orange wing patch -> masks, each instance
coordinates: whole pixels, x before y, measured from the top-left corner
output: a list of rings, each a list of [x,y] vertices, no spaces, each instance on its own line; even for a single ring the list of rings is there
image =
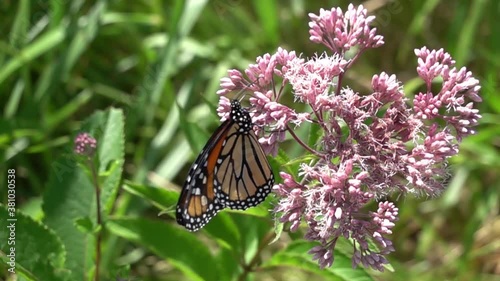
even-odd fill
[[[210,201],[215,197],[214,188],[214,173],[218,158],[219,158],[223,145],[227,135],[227,130],[224,130],[224,133],[220,135],[216,143],[213,147],[210,154],[208,155],[207,162],[207,188],[206,192],[207,196]]]

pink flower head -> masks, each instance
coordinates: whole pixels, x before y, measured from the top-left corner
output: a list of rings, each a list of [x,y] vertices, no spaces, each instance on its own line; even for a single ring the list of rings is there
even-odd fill
[[[376,34],[376,28],[371,28],[370,25],[376,17],[367,15],[367,10],[361,5],[356,9],[351,3],[344,15],[340,8],[332,8],[330,11],[321,9],[319,15],[309,14],[311,21],[309,24],[310,30],[310,41],[322,44],[329,48],[332,52],[342,54],[354,46],[358,46],[362,49],[380,47],[383,43],[383,37]]]
[[[95,151],[97,144],[96,140],[87,133],[79,133],[76,137],[74,143],[75,143],[74,150],[76,154],[87,156],[92,156],[95,152]]]
[[[383,271],[383,265],[389,263],[385,257],[385,256],[395,250],[391,241],[384,237],[383,235],[393,234],[391,229],[395,226],[395,221],[397,221],[398,210],[392,202],[385,202],[380,202],[378,210],[370,214],[372,223],[371,225],[361,222],[359,225],[364,233],[357,238],[353,237],[357,243],[354,246],[355,250],[352,262],[353,267],[355,267],[360,263],[367,267],[371,267],[380,271]],[[380,250],[376,252],[370,249],[368,242],[364,237],[371,237],[370,240],[375,242]]]
[[[249,99],[251,107],[251,114],[254,125],[255,132],[261,136],[259,140],[265,152],[275,155],[277,154],[278,144],[285,140],[285,131],[287,124],[292,123],[299,126],[303,121],[307,121],[307,114],[298,114],[292,109],[282,104],[277,102],[282,89],[276,93],[274,87],[280,78],[283,88],[287,79],[282,75],[289,70],[290,61],[302,61],[302,59],[296,57],[295,52],[289,52],[279,47],[275,54],[266,54],[257,58],[256,63],[251,65],[244,71],[246,78],[244,78],[242,73],[236,70],[231,70],[228,72],[229,76],[221,79],[221,89],[217,93],[222,96],[219,101],[218,113],[222,121],[228,118],[230,109],[230,100],[224,96],[236,90],[245,90],[252,93]],[[270,132],[266,133],[263,128],[267,126],[270,128]]]
[[[297,59],[290,61],[288,70],[285,74],[285,78],[289,81],[293,88],[295,96],[299,101],[304,102],[316,107],[317,99],[328,95],[330,87],[334,86],[333,79],[343,73],[344,69],[348,62],[336,55],[329,57],[326,54],[320,57],[314,57],[311,59],[306,61]]]
[[[281,171],[280,175],[284,181],[283,184],[278,184],[274,186],[275,192],[286,198],[286,202],[284,201],[280,205],[277,210],[283,213],[280,219],[281,222],[291,222],[291,226],[290,229],[292,232],[297,230],[300,224],[301,219],[302,215],[302,211],[306,203],[302,194],[305,187],[296,182],[291,175],[290,175]]]
[[[219,100],[219,105],[217,109],[218,114],[221,118],[220,121],[223,122],[229,118],[231,109],[231,100],[223,96],[221,96]]]
[[[476,133],[472,128],[477,125],[478,121],[481,117],[478,110],[473,108],[473,102],[466,103],[466,97],[475,102],[481,102],[481,98],[478,93],[480,89],[479,81],[473,77],[471,72],[464,67],[458,70],[454,67],[455,63],[451,56],[442,49],[429,51],[426,47],[414,50],[418,60],[418,64],[417,71],[419,75],[425,82],[427,87],[426,92],[422,92],[415,96],[414,105],[415,117],[424,120],[430,120],[438,118],[443,119],[456,130],[456,137],[459,140],[468,135]],[[442,87],[438,93],[432,93],[431,84],[436,77],[442,77]]]

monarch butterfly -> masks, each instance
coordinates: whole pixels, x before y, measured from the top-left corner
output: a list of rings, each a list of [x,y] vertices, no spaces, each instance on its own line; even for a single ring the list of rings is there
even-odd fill
[[[250,114],[246,109],[242,108],[238,100],[232,100],[231,105],[230,118],[222,123],[213,134],[191,167],[179,198],[176,210],[176,221],[190,231],[197,231],[210,221],[218,212],[226,207],[243,210],[261,203],[270,192],[274,182],[274,177],[270,165],[253,129]]]

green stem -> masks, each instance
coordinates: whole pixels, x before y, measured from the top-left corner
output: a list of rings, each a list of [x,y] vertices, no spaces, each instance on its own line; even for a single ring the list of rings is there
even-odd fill
[[[249,264],[245,264],[241,267],[243,267],[243,273],[238,277],[238,281],[242,281],[246,280],[249,273],[254,271],[254,269],[258,262],[260,258],[260,255],[262,251],[272,240],[274,236],[274,232],[268,232],[264,237],[259,245],[258,249],[254,256],[250,262]]]
[[[94,183],[96,198],[96,207],[97,225],[100,227],[96,234],[96,264],[94,281],[99,281],[100,271],[101,248],[101,243],[102,237],[101,233],[102,229],[102,218],[101,214],[100,193],[100,189],[98,179],[97,172],[93,163],[89,158],[90,169],[91,167],[92,176]]]

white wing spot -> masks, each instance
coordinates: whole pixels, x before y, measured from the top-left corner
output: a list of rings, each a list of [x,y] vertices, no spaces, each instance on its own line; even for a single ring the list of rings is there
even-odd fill
[[[202,196],[201,197],[201,203],[204,207],[205,206],[208,204],[208,198],[204,195]]]

